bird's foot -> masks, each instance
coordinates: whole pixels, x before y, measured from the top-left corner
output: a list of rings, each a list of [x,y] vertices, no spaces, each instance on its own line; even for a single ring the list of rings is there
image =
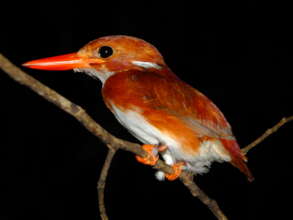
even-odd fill
[[[182,171],[182,169],[185,165],[185,163],[183,162],[177,162],[179,163],[175,163],[173,166],[172,164],[173,172],[174,173],[170,174],[165,173],[165,177],[170,181],[176,180],[180,175]]]
[[[141,163],[148,165],[154,166],[157,162],[159,158],[159,156],[157,154],[158,151],[157,146],[153,145],[148,145],[146,144],[141,147],[146,151],[147,155],[144,157],[136,156],[137,161],[139,161]]]

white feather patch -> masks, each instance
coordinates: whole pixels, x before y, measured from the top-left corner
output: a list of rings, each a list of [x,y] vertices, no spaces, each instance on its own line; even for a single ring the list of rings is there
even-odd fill
[[[172,156],[169,150],[165,151],[162,155],[162,156],[164,160],[167,165],[174,165],[175,161],[175,160]]]
[[[108,78],[114,74],[115,73],[107,70],[103,70],[97,71],[96,69],[92,68],[75,68],[74,71],[77,72],[83,72],[90,76],[94,78],[98,78],[104,85],[104,83]]]
[[[165,173],[162,171],[157,171],[155,174],[156,179],[158,179],[160,181],[164,181],[165,179]]]
[[[159,145],[165,145],[169,147],[178,148],[179,146],[178,142],[171,137],[165,133],[161,132],[160,130],[153,126],[140,114],[140,110],[136,109],[124,111],[121,110],[114,105],[112,105],[113,112],[118,121],[125,127],[138,139],[142,142],[146,144]]]
[[[155,63],[151,62],[135,61],[131,61],[134,65],[145,68],[150,68],[161,69],[161,66]]]
[[[221,142],[216,140],[212,140],[210,141],[204,141],[200,146],[198,155],[196,155],[191,161],[187,161],[190,163],[187,163],[189,169],[193,171],[198,174],[200,174],[208,172],[211,165],[213,161],[221,162],[228,161],[232,160],[229,154],[225,149]]]
[[[170,152],[171,151],[167,150],[163,153],[162,152],[162,156],[166,164],[172,166],[175,162],[175,157],[174,159]],[[165,179],[165,173],[161,171],[157,171],[155,174],[156,178],[160,181],[166,180]]]

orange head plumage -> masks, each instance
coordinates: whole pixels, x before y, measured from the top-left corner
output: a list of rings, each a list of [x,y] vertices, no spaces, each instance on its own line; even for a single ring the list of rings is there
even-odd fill
[[[76,53],[72,53],[64,55],[40,59],[24,63],[23,65],[30,68],[45,70],[67,70],[74,69],[78,71],[84,70],[92,76],[95,76],[99,78],[103,81],[111,74],[134,69],[141,69],[145,67],[152,67],[159,68],[166,65],[159,51],[155,47],[143,40],[133,37],[118,35],[116,36],[108,36],[99,38],[88,43]]]
[[[149,158],[136,158],[142,162],[153,165],[158,158],[156,154],[162,149],[161,153],[167,164],[174,166],[175,175],[166,175],[168,179],[172,180],[179,176],[182,166],[198,174],[206,172],[213,161],[224,162],[230,162],[244,173],[251,181],[253,177],[245,163],[246,159],[242,153],[232,132],[229,124],[219,109],[204,95],[179,79],[166,65],[162,56],[154,46],[138,38],[120,35],[99,38],[87,44],[76,53],[41,59],[28,62],[22,65],[30,68],[46,70],[67,70],[72,69],[83,72],[100,79],[103,83],[103,97],[107,106],[114,114],[119,121],[124,126],[136,137],[145,144],[144,149],[149,152]],[[162,178],[165,174],[159,172],[157,177]]]

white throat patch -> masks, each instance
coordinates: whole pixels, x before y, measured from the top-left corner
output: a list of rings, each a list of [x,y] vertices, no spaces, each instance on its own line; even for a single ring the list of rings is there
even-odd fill
[[[151,68],[160,69],[163,68],[159,65],[155,63],[150,62],[136,61],[131,61],[134,65],[145,68]]]
[[[110,71],[104,70],[102,70],[98,71],[93,68],[76,68],[75,70],[74,68],[74,72],[83,72],[90,76],[94,78],[98,78],[104,85],[104,83],[108,78],[114,74],[115,73]]]

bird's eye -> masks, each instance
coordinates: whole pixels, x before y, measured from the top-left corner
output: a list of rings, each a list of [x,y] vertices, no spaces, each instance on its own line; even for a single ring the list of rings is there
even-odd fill
[[[110,57],[113,53],[113,49],[111,47],[107,46],[103,46],[99,48],[98,53],[101,58],[105,58]]]

